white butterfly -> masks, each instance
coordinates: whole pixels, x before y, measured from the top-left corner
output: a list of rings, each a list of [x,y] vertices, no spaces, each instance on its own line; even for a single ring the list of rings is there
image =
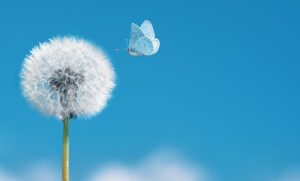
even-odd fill
[[[155,38],[153,27],[150,21],[146,20],[145,20],[140,27],[132,22],[131,26],[131,30],[129,44],[128,48],[125,50],[127,51],[133,56],[138,56],[151,55],[155,54],[158,50],[160,45],[160,41],[159,40]]]

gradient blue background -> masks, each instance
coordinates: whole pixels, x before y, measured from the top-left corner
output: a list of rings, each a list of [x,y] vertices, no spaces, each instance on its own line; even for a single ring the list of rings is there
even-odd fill
[[[171,1],[92,1],[0,1],[0,79],[1,83],[0,96],[0,165],[12,170],[21,169],[29,163],[44,159],[50,159],[60,164],[61,154],[62,124],[54,118],[47,118],[31,107],[21,94],[19,73],[25,56],[29,54],[30,49],[49,38],[59,35],[73,35],[84,38],[103,48],[111,59],[118,77],[112,98],[103,112],[89,120],[78,119],[71,122],[70,131],[71,178],[75,181],[83,179],[93,167],[106,162],[115,161],[134,163],[158,148],[166,147],[178,149],[187,159],[205,166],[221,181],[258,181],[289,168],[300,167],[300,111],[299,81],[300,55],[299,36],[300,22],[299,1],[295,0],[280,1],[276,0],[249,0]],[[131,57],[125,52],[114,52],[113,48],[126,48],[125,38],[129,36],[130,22],[141,24],[144,19],[150,19],[162,44],[157,55],[146,57]]]

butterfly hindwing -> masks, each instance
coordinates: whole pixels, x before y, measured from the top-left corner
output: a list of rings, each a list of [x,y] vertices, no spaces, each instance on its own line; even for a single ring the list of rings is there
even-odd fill
[[[154,49],[152,41],[148,38],[144,36],[145,37],[141,37],[136,41],[135,42],[132,47],[131,50],[134,54],[139,55],[152,55],[154,53]]]
[[[160,46],[160,41],[158,39],[154,38],[152,41],[154,49],[154,54],[157,52]]]
[[[131,25],[131,30],[129,43],[129,47],[130,49],[135,42],[136,41],[141,37],[144,37],[145,36],[143,32],[142,31],[139,26],[133,23]]]

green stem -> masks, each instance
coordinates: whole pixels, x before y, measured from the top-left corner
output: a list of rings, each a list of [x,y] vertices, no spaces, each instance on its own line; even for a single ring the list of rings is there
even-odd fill
[[[62,181],[69,181],[69,118],[65,118],[67,119],[63,120],[64,127],[63,128],[63,147],[62,164]]]

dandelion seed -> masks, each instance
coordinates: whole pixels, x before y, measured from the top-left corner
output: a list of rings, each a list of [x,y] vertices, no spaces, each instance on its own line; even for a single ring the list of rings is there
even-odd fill
[[[36,107],[45,114],[54,116],[61,120],[68,118],[74,118],[77,116],[91,116],[99,112],[105,107],[107,99],[111,97],[111,91],[115,85],[114,80],[115,75],[112,66],[101,50],[95,47],[89,43],[83,40],[70,37],[71,38],[57,38],[41,44],[33,49],[30,54],[25,60],[21,74],[23,91],[24,96]]]
[[[36,107],[42,112],[48,115],[54,116],[63,121],[64,125],[63,132],[63,167],[62,181],[69,181],[69,120],[78,116],[91,116],[101,111],[105,107],[107,100],[111,97],[111,92],[115,85],[114,80],[115,74],[110,63],[102,51],[84,40],[71,37],[60,38],[52,39],[48,42],[42,43],[31,50],[31,54],[26,58],[21,73],[21,82],[24,96]]]

